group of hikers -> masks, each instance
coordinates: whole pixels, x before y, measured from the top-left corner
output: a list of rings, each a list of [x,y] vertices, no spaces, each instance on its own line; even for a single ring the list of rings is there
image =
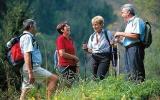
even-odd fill
[[[127,75],[127,79],[130,80],[143,82],[145,79],[145,73],[143,59],[144,61],[144,48],[141,42],[144,38],[145,24],[143,20],[135,15],[135,10],[132,4],[124,4],[121,8],[121,15],[124,19],[126,26],[124,32],[115,32],[114,35],[108,30],[104,29],[104,18],[98,15],[92,18],[91,23],[94,30],[93,34],[91,34],[87,44],[82,48],[87,52],[91,54],[91,59],[92,59],[91,63],[94,79],[100,79],[100,80],[104,79],[109,71],[109,69],[111,58],[111,52],[110,47],[115,43],[121,43],[125,48],[125,67]],[[22,90],[20,100],[24,100],[27,92],[31,89],[36,82],[40,82],[47,85],[47,96],[48,100],[50,100],[52,94],[56,89],[57,84],[59,77],[58,75],[54,74],[47,70],[41,67],[42,61],[41,53],[37,42],[35,37],[36,31],[36,22],[31,19],[26,19],[23,23],[23,29],[24,27],[23,35],[20,39],[20,45],[22,52],[24,56],[24,62],[22,73],[23,78],[22,85]],[[76,50],[74,42],[70,36],[70,27],[67,22],[63,22],[57,25],[57,30],[59,34],[56,40],[56,48],[58,55],[58,70],[61,74],[65,74],[67,71],[71,71],[74,73],[79,73],[79,67],[77,64],[79,63],[79,59],[76,55]],[[73,82],[68,83],[71,85]],[[70,74],[73,75],[75,74]]]

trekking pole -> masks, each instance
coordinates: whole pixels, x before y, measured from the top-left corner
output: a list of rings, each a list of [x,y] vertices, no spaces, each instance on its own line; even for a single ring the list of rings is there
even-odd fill
[[[87,50],[86,46],[86,43],[83,43],[82,48],[84,51],[84,77],[86,82],[86,69],[87,59],[87,55],[86,48]]]
[[[117,75],[121,74],[120,73],[119,69],[120,65],[120,52],[118,44],[117,45],[117,70],[116,68],[117,72]]]
[[[116,71],[116,62],[115,55],[114,44],[110,46],[113,46],[111,47],[112,51],[111,49],[112,53],[112,65],[114,70],[114,74],[115,78],[117,74]]]
[[[84,52],[84,63],[85,61],[84,68],[84,77],[86,82],[86,68],[87,60],[86,62],[87,58],[86,55],[87,55],[85,51]]]
[[[119,75],[119,71],[120,59],[119,46],[118,47],[117,37],[114,37],[112,41],[112,45],[110,46],[112,46],[111,51],[112,49],[112,63],[113,67],[116,67],[114,69],[115,73],[115,77]]]

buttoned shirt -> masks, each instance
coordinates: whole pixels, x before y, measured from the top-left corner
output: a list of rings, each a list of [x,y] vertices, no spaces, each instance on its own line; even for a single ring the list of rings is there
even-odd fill
[[[104,31],[107,31],[108,36],[109,40],[112,40],[113,36],[111,32],[106,30],[102,29],[103,30],[99,33],[94,32],[93,35],[92,33],[89,39],[87,47],[90,49],[92,49],[92,53],[110,53],[110,46],[108,40],[106,38]],[[98,42],[97,44],[97,40],[98,38]],[[97,36],[95,35],[98,34]]]
[[[21,36],[20,41],[20,46],[23,54],[29,52],[31,53],[32,61],[33,66],[36,65],[40,65],[42,62],[42,58],[39,48],[37,41],[33,41],[34,38],[36,38],[32,35],[34,34],[29,33],[31,32],[25,31],[22,33],[26,33],[28,34],[23,34],[25,35]]]
[[[128,21],[125,29],[125,33],[129,33],[138,34],[140,35],[140,38],[138,39],[133,39],[125,37],[123,41],[123,45],[126,46],[131,45],[129,44],[133,44],[140,41],[141,40],[145,39],[144,38],[145,24],[143,20],[137,17],[133,16],[133,17],[128,20],[130,21]]]

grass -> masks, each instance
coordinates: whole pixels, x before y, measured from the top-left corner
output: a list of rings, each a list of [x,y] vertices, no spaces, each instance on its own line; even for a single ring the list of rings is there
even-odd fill
[[[117,77],[110,76],[107,78],[101,81],[97,80],[98,81],[94,81],[89,78],[85,81],[82,79],[79,80],[79,82],[75,82],[72,87],[71,89],[67,88],[62,85],[61,81],[59,81],[58,87],[56,92],[55,92],[53,96],[53,100],[160,100],[160,81],[152,79],[149,79],[144,82],[140,84],[139,84],[124,80],[124,76],[122,75],[121,75]],[[46,91],[45,87],[40,88],[35,88],[27,95],[28,99],[26,100],[46,100]],[[18,92],[14,89],[15,87],[10,86],[8,90],[6,92],[2,91],[0,91],[0,99],[5,100],[18,100],[20,93],[21,92]],[[42,86],[41,85],[37,85],[40,87]]]
[[[97,81],[87,80],[88,81],[81,80],[77,83],[73,84],[73,87],[69,89],[64,87],[58,87],[58,88],[57,92],[53,95],[54,100],[159,100],[160,98],[157,96],[160,96],[160,81],[156,80],[147,80],[144,82],[140,84],[138,84],[124,80],[123,76],[120,76],[116,78],[111,76],[101,81]],[[29,99],[27,100],[45,100],[46,92],[45,88],[44,88],[37,90],[38,89],[33,89],[31,93],[28,95]],[[40,99],[37,99],[38,98]]]

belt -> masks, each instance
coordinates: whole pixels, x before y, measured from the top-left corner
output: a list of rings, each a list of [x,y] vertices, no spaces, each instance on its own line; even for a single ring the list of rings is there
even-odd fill
[[[112,53],[108,52],[103,52],[105,53],[91,53],[94,55],[110,55]]]
[[[112,54],[107,52],[105,53],[92,53],[92,56],[98,58],[103,59],[107,57],[110,57],[111,55]]]
[[[39,67],[41,65],[37,63],[33,63],[32,66],[35,67]]]
[[[142,46],[144,45],[140,42],[136,42],[136,43],[131,44],[125,47],[127,49],[134,46]]]
[[[69,66],[57,65],[60,67],[64,68],[73,67],[77,67],[77,65],[67,65]]]

